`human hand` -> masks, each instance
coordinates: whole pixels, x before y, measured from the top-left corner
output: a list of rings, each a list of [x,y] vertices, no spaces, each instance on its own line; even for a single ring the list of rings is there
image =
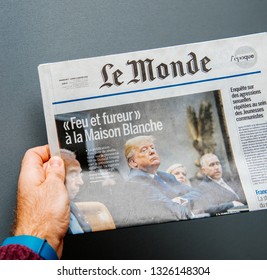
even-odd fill
[[[172,200],[172,201],[181,205],[185,205],[188,204],[188,200],[180,197],[174,197]]]
[[[238,201],[233,201],[233,205],[234,207],[243,206],[244,204]]]
[[[47,145],[43,146],[37,147],[28,150],[25,154],[22,163],[18,184],[16,218],[14,230],[14,235],[31,235],[46,239],[49,244],[54,248],[60,258],[62,254],[63,246],[63,239],[68,229],[70,217],[70,210],[68,194],[64,184],[65,174],[64,161],[59,157],[50,157],[49,147]]]

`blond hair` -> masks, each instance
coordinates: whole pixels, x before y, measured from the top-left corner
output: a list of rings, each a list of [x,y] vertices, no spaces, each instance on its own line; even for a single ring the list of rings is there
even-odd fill
[[[167,173],[172,174],[173,171],[178,168],[183,168],[184,169],[186,174],[187,174],[187,171],[185,166],[180,163],[178,163],[171,165],[166,171]]]
[[[134,156],[137,149],[139,147],[143,144],[148,142],[150,143],[154,143],[155,140],[153,136],[138,136],[133,138],[132,138],[127,141],[124,146],[124,150],[125,156],[127,160],[127,162]]]

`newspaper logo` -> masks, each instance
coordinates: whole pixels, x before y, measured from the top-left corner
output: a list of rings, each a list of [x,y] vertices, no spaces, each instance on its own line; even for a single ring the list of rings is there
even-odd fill
[[[234,55],[231,56],[231,61],[237,64],[239,67],[244,68],[249,68],[255,65],[257,61],[257,55],[256,51],[252,48],[248,46],[244,46],[237,49]]]

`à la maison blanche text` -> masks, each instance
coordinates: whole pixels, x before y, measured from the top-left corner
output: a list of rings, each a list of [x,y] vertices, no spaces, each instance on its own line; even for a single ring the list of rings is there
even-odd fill
[[[141,115],[139,111],[133,111],[124,113],[108,114],[104,111],[101,115],[97,114],[93,117],[87,118],[83,118],[71,117],[70,121],[66,121],[62,124],[65,131],[65,141],[67,145],[75,143],[81,143],[85,141],[93,141],[124,136],[140,134],[153,132],[162,130],[163,126],[162,122],[158,121],[157,122],[150,119],[148,122],[144,123],[133,124],[132,121],[137,121],[141,119]],[[114,127],[107,129],[103,129],[100,125],[112,125],[117,123],[120,123],[118,127]],[[80,133],[76,131],[78,129],[83,129],[84,133]]]

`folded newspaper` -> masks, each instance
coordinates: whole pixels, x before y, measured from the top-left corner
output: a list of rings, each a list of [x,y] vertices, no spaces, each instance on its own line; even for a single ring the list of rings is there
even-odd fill
[[[267,72],[267,32],[251,35],[192,44],[61,62],[43,64],[38,67],[45,115],[48,139],[52,155],[61,155],[65,162],[66,174],[66,184],[71,202],[71,214],[69,232],[74,234],[133,226],[207,217],[265,209],[267,208],[267,123],[266,106],[267,88],[266,84]]]

